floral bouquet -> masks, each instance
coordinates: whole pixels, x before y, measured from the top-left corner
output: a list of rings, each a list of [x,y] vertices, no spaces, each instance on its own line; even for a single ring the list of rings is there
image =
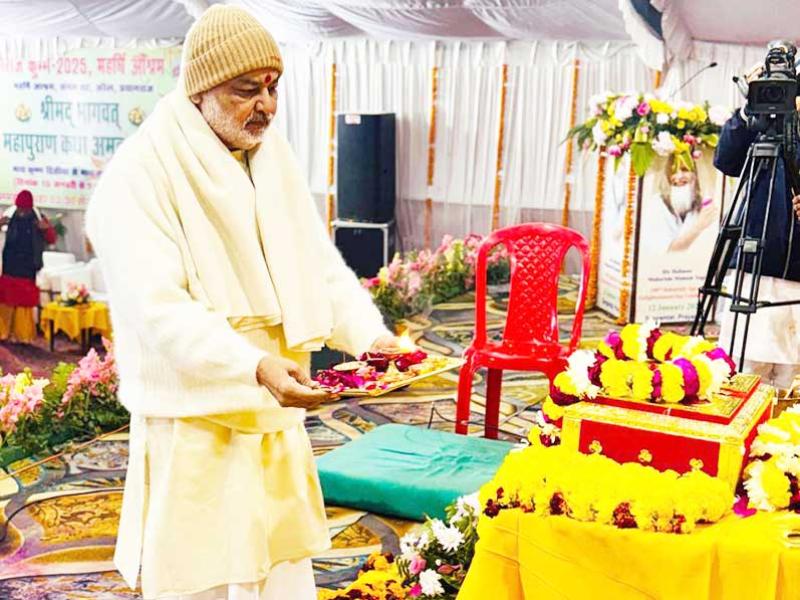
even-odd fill
[[[408,534],[401,539],[401,554],[397,561],[400,573],[404,575],[406,584],[409,588],[409,597],[433,598],[439,600],[454,600],[465,578],[475,552],[475,545],[478,539],[477,528],[480,506],[477,493],[457,499],[455,503],[446,508],[446,520],[428,519],[420,530]]]
[[[635,463],[620,464],[609,458],[598,454],[586,455],[562,446],[546,447],[540,443],[541,432],[534,428],[529,436],[532,446],[509,454],[491,482],[482,487],[480,494],[484,517],[493,518],[503,510],[516,509],[539,516],[564,516],[581,521],[602,523],[621,528],[630,528],[671,533],[689,533],[700,523],[714,523],[730,512],[734,500],[732,492],[724,481],[699,471],[679,475],[673,471],[661,471]]]
[[[64,306],[70,307],[73,306],[84,305],[89,302],[90,296],[88,289],[85,284],[79,284],[72,282],[68,282],[66,290],[62,291],[60,303]]]
[[[751,507],[759,510],[772,511],[787,509],[800,513],[800,407],[795,406],[786,410],[777,417],[758,427],[758,434],[750,449],[751,462],[745,469],[744,485]]]
[[[570,130],[568,135],[575,138],[580,146],[586,149],[605,148],[607,153],[618,161],[625,153],[630,153],[634,170],[638,176],[643,176],[656,156],[672,156],[691,171],[694,167],[694,160],[699,159],[706,150],[713,150],[717,144],[722,126],[732,113],[729,109],[719,106],[710,106],[708,102],[697,104],[681,101],[664,101],[651,94],[628,93],[624,94],[606,92],[592,97],[589,104],[591,118]]]
[[[428,519],[419,529],[404,536],[400,543],[401,555],[395,558],[390,554],[372,554],[359,572],[357,580],[343,590],[321,590],[317,600],[347,600],[358,598],[365,600],[403,600],[409,598],[425,598],[433,600],[455,600],[474,556],[477,539],[477,525],[481,507],[477,493],[462,497],[445,509],[446,520]]]
[[[44,389],[50,382],[46,379],[33,378],[29,370],[15,375],[6,375],[0,379],[0,445],[6,442],[8,438],[17,432],[24,433],[30,424],[29,421],[36,417],[44,403]]]

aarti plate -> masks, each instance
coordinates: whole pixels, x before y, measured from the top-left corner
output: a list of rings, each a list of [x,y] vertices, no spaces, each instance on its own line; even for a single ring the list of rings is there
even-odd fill
[[[385,388],[376,388],[371,390],[367,390],[359,388],[349,388],[336,393],[341,397],[379,397],[408,386],[433,376],[439,375],[448,371],[461,367],[465,362],[462,358],[440,357],[435,358],[446,358],[447,362],[444,366],[428,372],[406,379],[388,384]]]

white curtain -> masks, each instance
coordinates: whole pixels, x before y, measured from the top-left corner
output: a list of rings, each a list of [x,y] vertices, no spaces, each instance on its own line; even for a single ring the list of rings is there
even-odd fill
[[[337,110],[344,113],[393,112],[397,114],[398,222],[404,248],[419,247],[423,244],[424,199],[430,194],[434,201],[432,227],[434,244],[443,234],[488,233],[495,187],[503,63],[509,64],[501,185],[501,226],[528,220],[560,221],[564,190],[565,138],[569,123],[573,58],[580,59],[577,121],[585,120],[588,97],[604,90],[651,90],[654,75],[640,61],[631,43],[499,42],[394,42],[352,39],[284,47],[283,51],[287,66],[281,94],[279,125],[285,128],[307,172],[314,193],[320,200],[327,192],[327,145],[331,62],[337,62]],[[595,156],[575,151],[570,224],[587,233],[593,207]],[[434,186],[427,188],[428,133],[432,66],[439,66]]]
[[[767,47],[726,44],[715,44],[704,42],[694,42],[692,53],[689,59],[672,64],[664,80],[664,93],[668,96],[674,93],[676,97],[694,100],[707,99],[713,104],[721,104],[732,108],[740,106],[744,103],[744,97],[732,80],[733,76],[742,76],[757,64],[763,64]],[[717,66],[701,71],[712,62],[718,62]],[[681,91],[676,90],[689,80],[689,82]]]

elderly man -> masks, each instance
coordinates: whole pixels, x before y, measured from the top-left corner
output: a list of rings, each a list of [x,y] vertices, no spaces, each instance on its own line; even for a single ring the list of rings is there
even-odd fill
[[[162,99],[140,130],[123,144],[102,177],[87,213],[87,232],[103,264],[109,290],[121,384],[120,398],[131,413],[130,456],[115,563],[133,588],[140,568],[143,597],[217,598],[302,600],[316,597],[309,556],[330,546],[323,503],[304,420],[304,409],[315,408],[329,397],[308,379],[309,352],[325,343],[352,353],[397,347],[374,305],[328,239],[289,144],[269,125],[276,111],[282,60],[273,38],[248,12],[216,4],[199,19],[186,38],[179,88]]]

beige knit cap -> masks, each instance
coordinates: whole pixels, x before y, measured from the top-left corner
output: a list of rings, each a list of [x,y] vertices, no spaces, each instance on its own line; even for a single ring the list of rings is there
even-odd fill
[[[233,6],[215,4],[206,10],[190,29],[185,39],[182,60],[182,71],[187,97],[207,90],[250,71],[271,67],[282,73],[283,65],[278,45],[267,30],[246,10]]]

